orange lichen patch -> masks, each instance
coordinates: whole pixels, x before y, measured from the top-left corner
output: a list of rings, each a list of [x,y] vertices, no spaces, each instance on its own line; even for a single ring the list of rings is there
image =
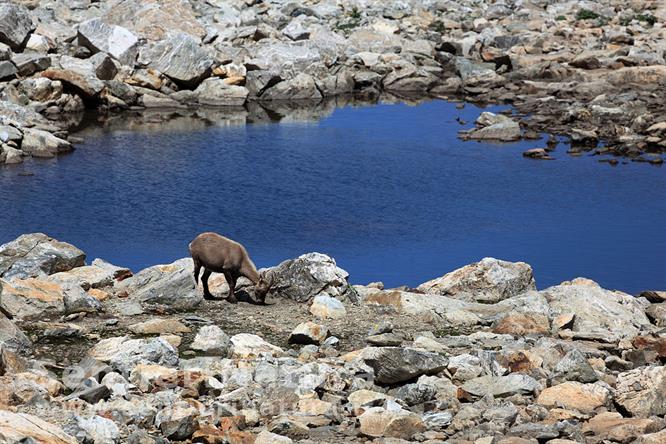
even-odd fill
[[[365,303],[370,304],[391,306],[397,309],[402,308],[402,296],[401,292],[397,291],[391,292],[378,292],[367,295],[365,299]]]
[[[36,279],[34,277],[22,280],[17,280],[10,283],[2,280],[3,292],[6,295],[15,295],[13,296],[35,299],[46,302],[58,302],[63,300],[63,292],[62,288],[59,284]]]
[[[91,296],[95,298],[100,301],[104,301],[108,299],[109,298],[109,294],[105,291],[97,289],[91,289],[86,293]]]

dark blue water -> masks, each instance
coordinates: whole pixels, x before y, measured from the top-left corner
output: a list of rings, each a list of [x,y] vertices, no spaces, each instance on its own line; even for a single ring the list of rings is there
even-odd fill
[[[472,122],[481,110],[469,105],[462,111],[450,103],[435,101],[413,107],[401,104],[339,109],[321,121],[228,126],[157,132],[115,131],[93,135],[73,154],[49,161],[33,161],[17,167],[1,169],[0,243],[8,241],[22,233],[40,231],[83,248],[90,258],[98,257],[136,269],[186,256],[188,243],[198,232],[213,230],[243,242],[259,267],[271,265],[305,252],[318,251],[333,255],[355,283],[382,280],[388,285],[414,285],[486,256],[531,263],[540,289],[581,275],[596,280],[606,287],[635,292],[646,289],[666,289],[666,202],[666,169],[640,164],[612,166],[598,163],[596,157],[570,158],[561,144],[552,162],[522,159],[521,151],[541,145],[537,142],[497,145],[458,141],[456,116]],[[24,170],[36,173],[31,178],[18,175]]]

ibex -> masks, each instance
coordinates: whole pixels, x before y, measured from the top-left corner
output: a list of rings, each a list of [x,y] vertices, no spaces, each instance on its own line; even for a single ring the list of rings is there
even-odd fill
[[[243,245],[213,232],[207,232],[198,235],[189,245],[189,250],[194,263],[194,273],[195,289],[198,282],[199,274],[202,267],[204,271],[201,277],[204,293],[204,298],[208,300],[215,299],[209,291],[208,280],[212,272],[223,273],[229,286],[229,293],[227,301],[231,303],[236,303],[235,288],[238,278],[245,275],[255,286],[255,296],[264,304],[266,295],[270,290],[274,279],[267,280],[263,274],[259,274]]]

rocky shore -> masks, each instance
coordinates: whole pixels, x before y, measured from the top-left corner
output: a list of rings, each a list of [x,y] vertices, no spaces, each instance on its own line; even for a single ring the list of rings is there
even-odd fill
[[[87,266],[85,254],[74,246],[37,233],[22,236],[0,248],[0,443],[155,443],[178,442],[225,443],[352,442],[553,443],[663,443],[666,439],[665,305],[666,291],[648,291],[637,297],[604,288],[582,277],[538,291],[529,265],[486,258],[413,288],[384,289],[382,284],[350,285],[348,274],[325,254],[309,253],[270,268],[277,285],[264,306],[253,303],[252,285],[240,281],[239,304],[202,300],[201,289],[193,289],[192,262],[187,258],[134,273],[96,258]],[[211,281],[213,294],[226,294],[224,278],[216,274]]]
[[[510,103],[515,112],[510,115],[481,115],[475,129],[460,134],[464,139],[505,141],[537,138],[540,132],[563,135],[572,142],[566,152],[576,156],[585,151],[660,164],[666,145],[665,95],[666,77],[666,7],[661,1],[525,1],[429,0],[397,2],[320,0],[301,3],[253,0],[234,2],[219,0],[82,0],[63,2],[51,0],[19,0],[0,4],[0,163],[20,163],[25,156],[52,157],[72,149],[77,140],[69,135],[69,116],[87,108],[101,111],[219,107],[270,108],[274,102],[318,102],[335,96],[350,95],[372,100],[387,92],[403,97],[424,96],[461,99],[478,103]],[[525,157],[550,159],[558,141],[530,150]]]

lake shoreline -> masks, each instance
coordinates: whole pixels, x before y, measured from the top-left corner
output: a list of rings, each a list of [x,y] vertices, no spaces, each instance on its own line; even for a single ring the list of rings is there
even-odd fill
[[[257,304],[251,282],[241,278],[236,292],[240,302],[232,305],[223,300],[229,288],[221,275],[213,274],[210,289],[220,300],[203,301],[201,288],[193,285],[191,258],[134,272],[98,259],[86,266],[86,254],[74,246],[40,234],[28,234],[0,247],[0,434],[19,437],[43,437],[59,443],[75,444],[78,439],[104,439],[108,442],[145,442],[234,439],[257,442],[365,442],[370,439],[400,438],[406,442],[439,442],[488,438],[535,443],[544,436],[572,441],[634,435],[637,426],[644,437],[659,439],[664,435],[663,408],[657,397],[664,374],[661,330],[666,323],[666,291],[645,292],[639,297],[604,289],[591,280],[580,278],[538,291],[529,264],[485,258],[416,287],[385,289],[380,282],[350,286],[348,274],[329,256],[311,252],[269,269],[274,287],[265,305]]]

